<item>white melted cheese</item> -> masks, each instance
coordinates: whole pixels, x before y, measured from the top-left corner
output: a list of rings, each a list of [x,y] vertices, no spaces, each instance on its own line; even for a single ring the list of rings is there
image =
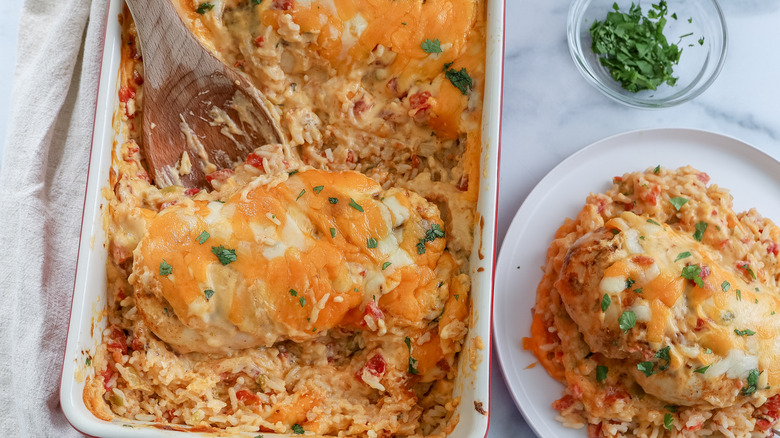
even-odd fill
[[[726,357],[719,361],[712,364],[705,373],[706,377],[717,377],[725,374],[728,379],[746,379],[750,371],[754,369],[758,369],[759,361],[758,356],[746,355],[741,349],[732,349]]]

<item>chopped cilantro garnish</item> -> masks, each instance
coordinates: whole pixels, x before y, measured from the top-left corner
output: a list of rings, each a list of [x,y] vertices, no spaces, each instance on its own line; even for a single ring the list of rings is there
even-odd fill
[[[87,356],[89,357],[86,357],[85,361],[85,365],[87,366],[91,366],[92,361],[91,357]]]
[[[338,203],[338,199],[334,197],[329,197],[328,199],[330,204],[336,204]]]
[[[426,231],[425,238],[426,241],[432,241],[438,238],[445,238],[445,232],[438,223],[432,224],[430,229]]]
[[[200,4],[196,10],[197,14],[204,14],[208,11],[212,9],[213,9],[214,5],[209,2],[204,2]]]
[[[609,306],[611,303],[611,299],[608,294],[604,294],[602,299],[601,302],[601,307],[602,311],[606,311]]]
[[[695,373],[704,374],[711,365],[706,365],[708,366],[701,367],[697,369],[694,370]]]
[[[324,186],[322,185],[318,186],[312,188],[314,189],[312,189],[315,194],[319,194],[324,188]]]
[[[652,224],[660,226],[661,224],[656,221],[652,219],[647,219],[647,222]]]
[[[655,355],[654,357],[659,359],[662,360],[667,361],[665,365],[659,367],[660,370],[663,371],[667,369],[671,361],[670,352],[670,346],[666,346],[658,351]]]
[[[216,255],[222,265],[226,265],[232,262],[236,261],[237,257],[236,256],[235,249],[230,249],[226,248],[222,245],[216,247],[212,247],[211,252]]]
[[[163,259],[160,264],[159,267],[159,271],[160,275],[165,276],[169,276],[172,272],[172,266],[170,265]]]
[[[370,249],[377,248],[378,244],[378,242],[373,237],[369,237],[367,240],[367,247]]]
[[[407,335],[404,340],[408,350],[409,355],[408,362],[408,374],[418,374],[417,365],[417,359],[413,358],[411,353],[412,351],[411,344],[411,340]]]
[[[639,294],[643,293],[643,292],[642,288],[637,288],[633,290],[635,293],[639,293]]]
[[[300,425],[296,423],[291,426],[292,431],[296,434],[304,434],[305,432],[301,425]]]
[[[637,365],[637,369],[645,374],[646,377],[650,377],[652,375],[656,373],[653,371],[654,363],[650,361],[645,361],[638,364]]]
[[[682,269],[681,276],[686,279],[694,281],[695,284],[703,288],[704,284],[702,279],[700,275],[701,274],[701,270],[700,266],[696,265],[687,265]]]
[[[736,294],[737,300],[741,301],[741,291],[740,289],[736,289]]]
[[[330,234],[332,238],[335,238],[336,234],[336,229],[331,227],[330,230]]]
[[[384,262],[382,266],[382,270],[384,270],[392,264],[391,262]]]
[[[304,307],[306,303],[306,300],[303,296],[299,298],[299,302],[301,307]]]
[[[350,201],[349,206],[360,212],[364,212],[364,209],[358,204],[356,202],[353,198],[350,198]]]
[[[680,260],[691,256],[691,253],[688,251],[684,251],[686,252],[679,253],[677,257],[674,261],[676,262]]]
[[[679,78],[672,75],[674,65],[678,63],[682,50],[675,44],[669,44],[663,33],[666,22],[667,6],[665,1],[661,0],[658,4],[653,4],[646,17],[643,14],[640,5],[632,3],[628,13],[621,12],[616,2],[603,21],[595,20],[589,29],[592,39],[591,49],[599,58],[599,62],[608,69],[613,79],[620,83],[621,87],[633,93],[643,90],[656,90],[658,86],[665,83],[673,87]]]
[[[206,231],[204,230],[197,238],[198,243],[201,244],[205,243],[205,242],[210,236],[210,234]]]
[[[260,5],[262,1],[263,0],[251,0],[252,5]],[[259,436],[254,438],[257,438],[259,437],[262,438],[262,435],[257,435]]]
[[[677,406],[671,405],[665,405],[664,408],[670,412],[675,413],[677,412]]]
[[[725,292],[727,292],[730,288],[730,284],[728,281],[724,281],[721,285],[722,290]]]
[[[298,173],[300,171],[296,170],[294,170],[289,172],[288,171],[288,176],[292,176]]]
[[[296,199],[296,201],[305,194],[305,189],[302,189],[300,193],[298,195]]]
[[[212,296],[213,296],[215,292],[214,291],[210,289],[207,289],[203,291],[207,301],[209,301]]]
[[[693,235],[693,238],[698,241],[702,241],[703,235],[709,225],[705,222],[701,221],[695,225],[695,230],[696,230]]]
[[[437,39],[429,40],[431,39],[426,39],[421,43],[421,47],[424,52],[429,53],[441,53],[442,51],[439,40]]]
[[[425,253],[426,251],[425,243],[425,239],[419,239],[419,242],[416,244],[417,250],[418,255],[421,255]]]
[[[758,369],[753,369],[749,371],[747,379],[748,386],[742,389],[742,395],[752,395],[757,389],[758,380],[760,373]]]
[[[446,77],[463,95],[467,95],[473,87],[473,81],[464,67],[458,71],[451,68],[447,68],[445,72]]]
[[[735,329],[734,328],[734,332],[739,336],[751,336],[756,334],[756,332],[752,330],[748,329],[741,330]]]
[[[630,288],[635,282],[633,279],[629,278],[628,278],[625,283],[625,289],[630,289]]]
[[[744,270],[750,275],[753,280],[757,279],[757,278],[753,270],[750,268],[748,263],[746,263],[741,265],[740,264],[739,268]]]
[[[297,296],[297,291],[291,288],[289,291],[290,295],[294,297]]]
[[[620,329],[626,332],[634,327],[637,319],[635,313],[632,311],[624,311],[620,316],[618,321]]]
[[[664,416],[664,428],[671,431],[674,419],[672,415],[670,413],[666,413]]]
[[[612,229],[611,231],[613,235],[616,235],[620,233],[620,230],[616,229]]]
[[[679,211],[683,205],[685,205],[688,201],[688,199],[680,197],[675,197],[670,199],[670,203],[674,206],[677,211]]]
[[[661,169],[660,165],[658,165],[654,168],[653,172],[654,174],[658,174],[660,173],[660,169]]]
[[[599,383],[600,382],[606,379],[608,371],[608,367],[600,365],[597,365],[596,370],[596,379]]]

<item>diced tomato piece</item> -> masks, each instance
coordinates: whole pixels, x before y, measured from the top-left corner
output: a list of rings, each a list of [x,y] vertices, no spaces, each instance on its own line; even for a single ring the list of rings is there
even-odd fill
[[[769,398],[761,408],[765,411],[767,416],[771,417],[772,419],[777,420],[780,416],[780,394],[773,396]]]
[[[780,246],[779,244],[773,241],[767,240],[764,242],[767,243],[767,253],[770,254],[777,256],[780,251]]]
[[[576,399],[580,399],[584,393],[579,385],[575,383],[576,384],[571,384],[569,387],[569,391]]]
[[[364,311],[364,315],[369,315],[375,320],[384,319],[384,314],[375,301],[369,301]]]
[[[701,318],[698,318],[695,326],[694,331],[697,332],[703,329],[707,321]]]
[[[765,419],[760,418],[756,420],[755,424],[758,429],[765,431],[769,430],[772,424],[771,422]]]
[[[601,214],[605,211],[607,204],[607,202],[603,199],[599,198],[597,201],[597,206],[598,204],[597,211],[600,215]]]
[[[251,405],[259,403],[259,397],[255,394],[247,390],[243,389],[236,392],[236,398],[240,401],[245,405]]]
[[[270,9],[281,10],[289,10],[293,8],[294,6],[294,1],[292,0],[274,0],[270,8]]]
[[[597,438],[601,437],[602,423],[597,423],[599,424],[588,424],[587,428],[587,432],[588,438]]]
[[[654,185],[650,190],[645,192],[640,195],[640,198],[649,203],[656,206],[658,198],[660,194],[660,186]]]
[[[387,366],[386,362],[382,354],[377,353],[368,360],[363,367],[358,370],[355,375],[358,380],[363,380],[363,373],[367,372],[372,375],[378,377],[382,376],[386,373]]]
[[[206,179],[214,188],[214,183],[215,181],[220,183],[226,181],[234,173],[232,169],[226,169],[222,169],[211,173],[206,175]]]
[[[103,384],[105,391],[110,391],[111,389],[109,382],[112,378],[114,374],[114,372],[109,365],[108,367],[107,365],[106,370],[105,370],[98,373],[102,378],[103,376]]]
[[[748,261],[737,261],[736,264],[737,269],[745,275],[751,277],[752,277],[749,270],[750,270],[750,265]],[[755,274],[755,272],[752,273]]]
[[[562,411],[566,410],[574,404],[575,400],[572,396],[567,394],[563,397],[553,402],[552,406],[554,410]]]
[[[254,43],[256,47],[262,47],[264,44],[264,36],[259,36],[254,39]]]
[[[636,203],[633,201],[630,202],[627,202],[623,203],[625,211],[631,211]]]
[[[411,160],[412,164],[412,168],[416,169],[418,168],[420,164],[420,160],[418,156],[415,154],[413,154]]]
[[[386,85],[388,89],[392,91],[394,94],[398,94],[398,79],[397,77],[393,77],[388,81]]]
[[[697,179],[698,179],[705,184],[706,184],[710,181],[710,177],[707,173],[703,172],[701,172],[697,174]]]
[[[120,102],[125,103],[127,103],[130,99],[135,97],[135,89],[131,87],[126,86],[122,86],[119,91],[119,94],[118,92]]]
[[[346,160],[347,163],[354,163],[355,161],[355,159],[353,151],[350,149],[349,151],[348,149]]]
[[[246,163],[258,169],[263,170],[264,170],[263,164],[263,160],[261,156],[253,152],[254,153],[251,153],[247,156]]]
[[[711,271],[709,267],[710,266],[704,265],[701,266],[700,277],[703,279],[710,275]]]
[[[193,196],[199,193],[201,189],[197,188],[189,188],[185,190],[184,193],[187,196]]]
[[[134,83],[139,86],[143,84],[144,83],[144,79],[143,78],[137,70],[133,70],[132,78]]]
[[[618,400],[625,399],[631,399],[630,395],[624,390],[620,388],[610,386],[606,388],[606,394],[604,398],[605,403],[611,404]]]
[[[685,430],[690,431],[697,431],[701,429],[702,427],[702,423],[699,423],[691,426],[687,426],[686,425]]]
[[[456,185],[456,189],[457,188],[461,191],[467,191],[469,186],[469,180],[468,175],[463,175],[461,177]]]
[[[107,349],[121,352],[123,355],[127,353],[127,341],[125,333],[120,329],[116,327],[113,327],[109,336],[109,340],[107,344]]]
[[[372,107],[373,107],[373,102],[367,102],[366,99],[362,98],[361,99],[354,103],[353,112],[356,116],[360,115],[364,112],[368,110]]]
[[[429,99],[431,96],[430,92],[426,91],[418,93],[412,94],[409,98],[410,107],[419,111],[422,111],[430,107]]]
[[[637,255],[632,258],[632,262],[638,265],[644,266],[648,266],[653,264],[654,262],[654,258],[649,256],[641,255]]]
[[[140,339],[139,337],[135,336],[132,342],[132,346],[133,350],[143,350],[144,348],[144,344]]]

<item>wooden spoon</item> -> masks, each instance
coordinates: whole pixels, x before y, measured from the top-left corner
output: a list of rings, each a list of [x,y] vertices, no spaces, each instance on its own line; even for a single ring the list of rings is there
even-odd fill
[[[206,175],[220,169],[231,168],[259,146],[271,143],[283,143],[284,136],[265,103],[262,94],[240,73],[230,68],[220,61],[196,39],[183,22],[170,0],[126,0],[136,25],[144,62],[143,137],[144,154],[157,186],[161,188],[172,185],[203,189],[208,187]]]

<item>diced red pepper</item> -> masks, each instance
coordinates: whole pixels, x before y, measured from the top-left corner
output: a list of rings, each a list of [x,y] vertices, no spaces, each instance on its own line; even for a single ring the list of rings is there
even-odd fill
[[[133,70],[132,78],[134,83],[139,86],[143,84],[144,83],[144,79],[143,78],[137,70]]]
[[[254,39],[254,43],[256,47],[262,47],[264,44],[264,36],[259,36]]]
[[[562,399],[555,400],[552,404],[553,409],[557,410],[562,412],[570,407],[574,404],[575,400],[572,396],[568,394],[561,398]]]
[[[206,175],[206,179],[214,188],[214,183],[215,181],[220,183],[226,181],[234,173],[232,169],[226,169],[222,169],[211,173]]]
[[[114,372],[109,365],[108,367],[107,365],[106,370],[105,370],[98,373],[103,379],[103,384],[104,388],[107,392],[111,390],[111,385],[110,387],[109,382],[112,378],[114,374]]]
[[[461,191],[467,191],[469,186],[469,180],[468,175],[463,175],[461,177],[456,185],[456,189],[457,188]]]
[[[116,327],[113,327],[109,336],[109,340],[107,343],[107,347],[109,350],[120,351],[123,355],[127,353],[127,341],[125,333],[120,329]]]
[[[694,425],[688,426],[685,427],[685,430],[690,431],[697,431],[701,429],[702,427],[702,423],[699,423]]]
[[[757,428],[764,431],[768,431],[770,428],[772,424],[771,422],[765,419],[761,418],[760,418],[756,420],[755,424]]]
[[[347,163],[354,163],[355,161],[355,159],[353,151],[350,149],[349,151],[348,149],[346,160]]]
[[[201,189],[197,188],[189,188],[185,190],[184,193],[187,196],[193,196],[199,193]]]
[[[363,373],[367,372],[372,375],[378,377],[382,376],[386,373],[387,366],[386,362],[382,354],[377,353],[368,360],[365,365],[358,370],[355,375],[357,379],[363,381]]]
[[[362,98],[361,99],[354,103],[353,112],[356,116],[360,115],[364,112],[368,110],[372,107],[373,107],[373,102],[367,102],[366,99]]]
[[[253,405],[259,403],[259,397],[255,394],[245,389],[243,389],[236,392],[236,398],[240,401],[245,405]]]
[[[601,422],[597,424],[588,424],[587,428],[587,432],[588,438],[597,438],[601,437],[602,424]]]
[[[427,91],[418,93],[412,94],[409,98],[410,107],[419,111],[423,111],[430,107],[429,97],[431,97],[431,93]]]
[[[119,91],[119,94],[118,92],[120,102],[125,103],[127,103],[130,99],[135,97],[135,89],[131,87],[126,86],[122,86]]]
[[[705,184],[706,184],[710,181],[710,177],[707,173],[703,172],[701,172],[697,174],[697,179],[698,179]]]
[[[253,152],[254,153],[251,153],[247,156],[246,163],[258,169],[263,170],[264,170],[263,164],[263,160],[261,156]]]
[[[779,244],[773,241],[767,240],[764,242],[767,243],[767,253],[770,254],[777,256],[780,251],[780,246]]]
[[[274,0],[270,8],[270,9],[281,10],[289,10],[293,8],[294,6],[294,1],[292,0]]]

